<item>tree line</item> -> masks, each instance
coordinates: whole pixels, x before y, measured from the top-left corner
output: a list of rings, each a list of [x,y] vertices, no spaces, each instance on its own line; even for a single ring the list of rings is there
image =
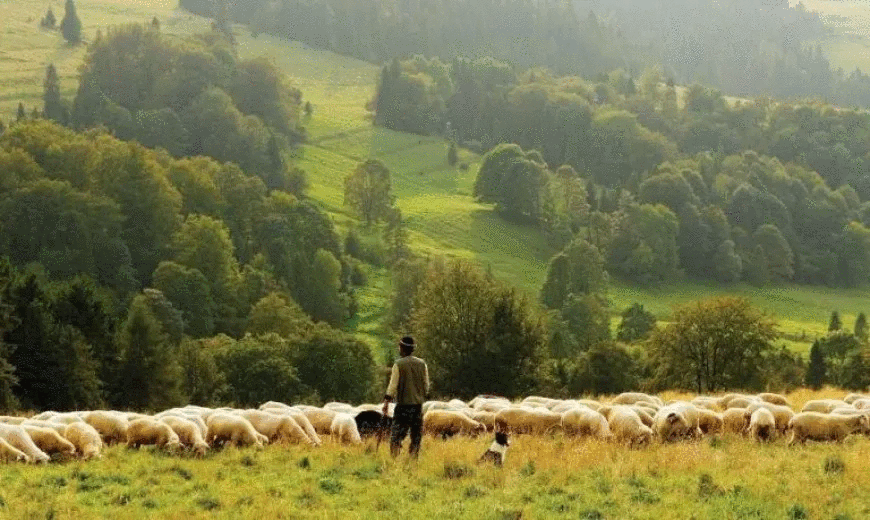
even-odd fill
[[[759,100],[730,104],[716,91],[695,85],[687,90],[681,107],[677,91],[652,70],[638,82],[617,71],[598,84],[575,77],[555,77],[536,68],[516,77],[507,65],[491,60],[455,60],[450,64],[418,57],[408,61],[395,60],[383,68],[374,104],[376,124],[405,131],[442,134],[476,150],[489,150],[479,169],[473,195],[492,204],[505,218],[538,226],[559,250],[579,236],[593,244],[607,260],[610,271],[643,284],[660,283],[682,273],[729,283],[744,280],[758,285],[785,280],[836,286],[861,286],[870,279],[870,173],[865,136],[870,135],[870,115],[816,104],[796,105]]]

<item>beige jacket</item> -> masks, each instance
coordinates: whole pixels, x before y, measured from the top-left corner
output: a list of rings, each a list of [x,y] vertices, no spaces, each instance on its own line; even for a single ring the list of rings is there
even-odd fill
[[[385,398],[390,401],[394,401],[398,405],[422,405],[429,393],[430,387],[428,368],[424,360],[413,356],[404,356],[396,360],[392,367],[391,376]]]

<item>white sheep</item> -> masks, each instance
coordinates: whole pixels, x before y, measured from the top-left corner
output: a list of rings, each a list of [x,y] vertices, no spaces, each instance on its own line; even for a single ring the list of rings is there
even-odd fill
[[[730,433],[743,434],[747,432],[752,413],[746,408],[729,408],[722,413],[723,424],[723,428],[726,433]]]
[[[807,440],[826,441],[833,441],[840,442],[848,435],[857,432],[864,432],[870,429],[870,424],[866,415],[829,415],[816,412],[802,412],[795,415],[788,424],[793,434],[788,444],[803,443]]]
[[[601,414],[584,406],[579,406],[563,413],[561,419],[562,430],[568,435],[578,436],[593,437],[601,439],[610,439],[612,436],[607,419]]]
[[[285,415],[278,415],[257,410],[244,410],[238,414],[247,419],[258,432],[263,435],[271,442],[282,441],[314,445],[313,441],[292,417]]]
[[[74,445],[51,428],[44,428],[33,426],[21,425],[30,436],[36,446],[50,456],[54,454],[58,454],[70,457],[75,455],[76,450]]]
[[[486,431],[486,426],[462,413],[456,411],[446,410],[432,410],[423,415],[423,432],[435,436],[440,435],[444,437],[462,433],[463,434],[475,436]]]
[[[759,407],[751,412],[749,427],[749,435],[755,442],[773,440],[776,434],[776,422],[773,413],[765,407]]]
[[[791,402],[784,396],[780,394],[765,392],[766,393],[761,393],[756,396],[762,401],[776,405],[783,406],[791,407]]]
[[[510,432],[518,434],[524,433],[541,434],[549,433],[561,428],[561,415],[550,411],[544,408],[510,407],[502,410],[496,413],[495,420],[495,427],[497,431],[501,431]]]
[[[159,421],[165,423],[174,431],[178,438],[181,445],[192,450],[197,456],[204,456],[210,447],[205,441],[201,430],[196,423],[191,420],[174,415],[166,415],[159,418]]]
[[[637,446],[647,444],[651,441],[653,434],[652,429],[642,423],[640,418],[634,410],[628,407],[618,406],[612,409],[609,414],[608,421],[609,427],[614,439],[618,442],[626,443],[631,446]]]
[[[664,442],[667,442],[692,435],[692,425],[682,409],[669,405],[659,410],[654,419],[654,424],[652,428],[656,436]]]
[[[0,424],[0,437],[13,447],[22,452],[28,457],[28,461],[36,463],[48,462],[51,458],[37,446],[23,427],[19,425]]]
[[[210,415],[207,421],[208,431],[206,442],[214,447],[218,443],[228,443],[233,446],[253,446],[260,449],[268,440],[265,436],[257,432],[248,420],[238,415],[225,413],[216,413]]]
[[[22,451],[14,447],[2,438],[0,438],[0,458],[5,461],[24,462],[30,462],[30,458]]]
[[[820,399],[818,400],[811,400],[806,402],[801,411],[802,412],[830,413],[833,409],[850,405],[844,401],[833,399]]]
[[[344,413],[338,413],[334,417],[330,427],[332,436],[335,441],[342,443],[356,445],[362,444],[362,440],[355,420],[352,415]]]
[[[131,448],[137,448],[144,445],[153,445],[170,450],[176,450],[180,449],[181,445],[179,437],[169,425],[150,417],[137,419],[130,422],[128,427],[126,445]]]
[[[129,427],[129,423],[124,415],[110,411],[98,410],[84,415],[84,421],[98,431],[104,443],[111,445],[112,444],[126,442],[127,438],[127,431]]]
[[[331,424],[337,414],[337,411],[313,407],[300,407],[301,412],[304,414],[318,434],[327,435],[331,435]]]
[[[83,459],[100,458],[103,445],[101,437],[95,428],[83,422],[74,422],[66,426],[63,436],[75,446],[77,452]]]
[[[760,402],[758,403],[754,403],[747,408],[750,413],[754,413],[759,408],[763,407],[770,411],[775,419],[777,432],[784,435],[788,428],[788,425],[791,419],[795,414],[791,408],[787,406],[778,405],[767,402]]]

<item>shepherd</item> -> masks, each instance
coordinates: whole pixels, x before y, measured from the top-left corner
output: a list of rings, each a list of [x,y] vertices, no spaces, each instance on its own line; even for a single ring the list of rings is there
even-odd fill
[[[410,440],[409,453],[412,458],[418,457],[422,435],[422,404],[428,397],[430,386],[428,368],[425,361],[412,355],[416,346],[413,337],[405,336],[399,341],[399,348],[400,358],[395,361],[392,367],[390,382],[384,399],[383,410],[384,417],[388,414],[389,403],[394,401],[396,405],[394,410],[390,446],[391,456],[396,457],[401,451],[404,440],[410,429]]]

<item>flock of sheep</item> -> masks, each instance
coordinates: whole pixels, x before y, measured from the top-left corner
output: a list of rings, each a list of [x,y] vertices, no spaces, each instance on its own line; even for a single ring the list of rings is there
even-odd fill
[[[851,394],[840,400],[829,399],[808,401],[799,413],[794,410],[786,397],[778,394],[729,394],[719,397],[698,396],[690,401],[663,401],[659,397],[642,393],[623,393],[608,401],[554,399],[532,396],[518,403],[496,396],[479,396],[469,401],[429,401],[424,404],[423,433],[444,438],[503,430],[512,434],[547,434],[562,430],[564,435],[593,437],[637,446],[651,443],[655,438],[663,442],[727,433],[742,434],[760,442],[791,434],[789,444],[815,441],[841,441],[852,433],[870,434],[870,396]],[[174,452],[188,452],[199,456],[222,445],[263,447],[266,443],[283,442],[320,446],[322,435],[330,436],[337,442],[353,445],[362,444],[364,436],[384,433],[392,415],[392,404],[387,418],[381,415],[381,405],[371,404],[356,406],[335,402],[319,407],[287,404],[271,401],[257,409],[209,408],[194,406],[170,409],[154,415],[115,411],[44,412],[32,417],[0,416],[0,458],[7,461],[46,462],[52,458],[99,458],[104,445],[124,443],[130,448],[152,445]]]

